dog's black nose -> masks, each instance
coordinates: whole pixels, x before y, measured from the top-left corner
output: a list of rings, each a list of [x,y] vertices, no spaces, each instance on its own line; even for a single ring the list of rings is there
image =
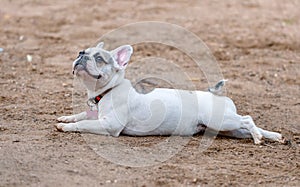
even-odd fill
[[[79,54],[77,58],[78,58],[85,54],[85,53],[84,49],[83,51],[80,51]]]

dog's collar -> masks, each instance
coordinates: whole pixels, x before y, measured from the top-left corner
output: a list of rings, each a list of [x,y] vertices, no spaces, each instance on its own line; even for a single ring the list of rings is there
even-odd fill
[[[87,100],[87,105],[90,107],[92,107],[100,102],[100,101],[104,96],[106,94],[113,89],[111,88],[107,90],[101,94],[97,95],[99,96],[93,97]]]

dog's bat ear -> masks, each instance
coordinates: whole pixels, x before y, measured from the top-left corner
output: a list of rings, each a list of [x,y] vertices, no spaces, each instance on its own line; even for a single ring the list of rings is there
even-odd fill
[[[96,48],[103,48],[104,44],[104,42],[99,42],[101,43],[97,44]]]
[[[128,63],[133,52],[133,48],[129,45],[123,45],[111,51],[111,54],[115,62],[115,67],[119,69],[125,69]]]

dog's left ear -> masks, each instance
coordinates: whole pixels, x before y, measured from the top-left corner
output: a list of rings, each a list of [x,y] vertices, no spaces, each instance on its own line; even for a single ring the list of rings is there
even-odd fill
[[[114,64],[116,68],[122,70],[120,69],[125,69],[128,63],[133,52],[133,48],[129,45],[123,45],[111,51],[111,54],[114,59],[115,63],[116,64]]]
[[[98,43],[96,47],[99,48],[103,48],[104,44],[104,42],[100,42],[99,45]]]

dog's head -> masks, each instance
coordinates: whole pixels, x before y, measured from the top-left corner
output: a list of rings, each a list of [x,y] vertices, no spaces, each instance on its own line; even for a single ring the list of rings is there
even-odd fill
[[[97,92],[111,83],[113,86],[119,82],[124,78],[124,71],[130,59],[131,55],[133,51],[132,46],[128,45],[121,46],[111,51],[104,50],[103,47],[104,43],[102,42],[95,47],[89,48],[83,51],[79,52],[79,56],[77,58],[73,63],[73,74],[81,80],[88,90]]]

